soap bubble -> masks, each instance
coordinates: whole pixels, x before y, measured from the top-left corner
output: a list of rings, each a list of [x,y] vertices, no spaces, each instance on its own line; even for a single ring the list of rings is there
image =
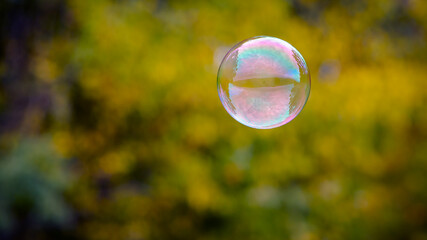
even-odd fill
[[[287,123],[293,119],[300,113],[308,98],[310,90],[310,76],[308,68],[302,56],[295,48],[285,41],[277,38],[264,36],[258,36],[243,41],[231,48],[224,58],[219,68],[217,81],[220,100],[229,114],[239,122],[249,127],[261,129],[266,129],[278,127]]]

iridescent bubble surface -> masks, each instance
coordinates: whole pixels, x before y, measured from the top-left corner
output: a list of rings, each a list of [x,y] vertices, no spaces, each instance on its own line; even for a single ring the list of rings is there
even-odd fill
[[[264,36],[259,36],[248,39],[241,42],[234,46],[225,56],[219,68],[217,81],[220,100],[229,114],[239,122],[247,126],[260,129],[266,129],[273,128],[284,125],[293,119],[300,113],[308,98],[310,90],[310,76],[308,68],[305,61],[299,52],[287,42],[277,38]]]

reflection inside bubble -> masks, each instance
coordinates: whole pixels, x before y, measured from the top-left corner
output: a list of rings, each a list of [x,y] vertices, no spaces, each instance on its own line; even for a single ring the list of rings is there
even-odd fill
[[[238,121],[248,126],[256,128],[271,128],[283,125],[290,121],[300,112],[306,101],[309,93],[310,85],[310,81],[308,69],[302,57],[291,45],[284,41],[276,38],[266,37],[256,37],[242,42],[231,49],[224,59],[220,67],[218,78],[218,89],[221,101],[228,112]]]

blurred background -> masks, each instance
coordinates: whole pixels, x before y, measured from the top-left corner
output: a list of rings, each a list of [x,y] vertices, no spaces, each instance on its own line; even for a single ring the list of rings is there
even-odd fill
[[[129,0],[1,0],[0,9],[0,239],[113,239],[280,240],[354,240],[358,239],[427,240],[427,0],[334,1],[298,0],[227,1]],[[216,76],[219,63],[229,48],[239,41],[258,35],[268,35],[286,40],[300,51],[310,68],[312,79],[311,95],[301,114],[287,125],[271,130],[256,130],[241,125],[227,114],[217,96]]]

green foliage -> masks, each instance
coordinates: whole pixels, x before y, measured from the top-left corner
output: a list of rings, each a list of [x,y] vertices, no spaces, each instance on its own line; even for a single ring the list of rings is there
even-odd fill
[[[41,137],[37,139],[26,139],[21,141],[0,163],[0,190],[1,194],[0,201],[0,229],[5,230],[13,228],[18,224],[22,224],[21,220],[30,217],[35,221],[44,224],[64,225],[68,223],[70,219],[70,210],[62,196],[63,191],[70,183],[69,173],[67,173],[62,159],[54,149],[47,137]]]

